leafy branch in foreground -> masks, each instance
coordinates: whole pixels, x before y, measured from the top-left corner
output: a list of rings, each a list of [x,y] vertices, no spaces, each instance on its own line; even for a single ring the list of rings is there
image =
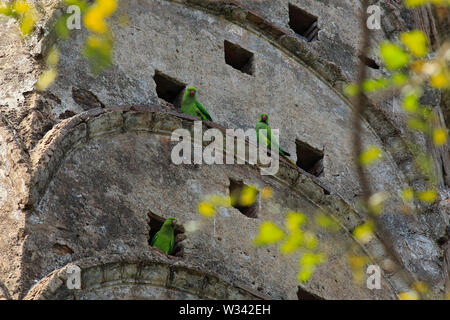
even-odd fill
[[[360,64],[357,82],[347,86],[344,91],[347,96],[353,98],[354,111],[353,116],[354,148],[357,170],[363,192],[363,203],[370,216],[368,221],[354,230],[354,236],[362,242],[370,241],[377,224],[378,218],[383,211],[383,202],[388,197],[382,197],[387,193],[379,192],[372,195],[364,167],[371,163],[366,159],[376,159],[376,147],[370,146],[363,154],[362,150],[361,127],[360,120],[366,105],[367,99],[366,95],[383,90],[394,89],[400,92],[402,99],[402,106],[408,116],[407,125],[411,130],[423,133],[432,141],[437,148],[444,146],[447,142],[447,129],[439,124],[438,115],[431,107],[422,105],[419,100],[428,86],[442,90],[449,90],[450,82],[449,64],[450,60],[450,43],[446,41],[436,53],[430,54],[427,36],[421,30],[413,30],[401,34],[397,42],[385,41],[380,44],[379,53],[385,67],[391,73],[390,77],[383,77],[375,79],[366,79],[366,67],[362,61]],[[413,212],[412,203],[415,197],[419,202],[434,203],[437,199],[437,180],[431,157],[423,152],[419,146],[411,140],[407,142],[409,150],[414,156],[416,168],[424,177],[428,184],[427,189],[423,190],[414,190],[408,186],[401,193],[405,205],[400,212],[405,213]],[[410,291],[399,293],[399,299],[418,299],[425,296],[428,291],[428,285],[410,278],[411,284]],[[361,51],[365,55],[369,50],[369,40],[370,32],[365,23],[365,17],[363,13],[361,24],[363,31],[363,37]],[[433,3],[439,5],[450,5],[450,1],[446,0],[427,1],[413,0],[405,0],[405,6],[414,7],[428,3]],[[353,267],[363,265],[362,260],[355,259],[349,262]],[[362,13],[366,12],[368,1],[362,0]],[[386,250],[391,247],[385,243]],[[395,258],[395,253],[391,252],[391,256]],[[401,267],[399,259],[395,259]],[[373,205],[373,198],[377,199]]]
[[[82,19],[84,26],[90,33],[86,40],[82,52],[85,57],[90,63],[92,72],[96,75],[112,65],[112,55],[114,44],[114,38],[107,22],[117,9],[117,0],[96,0],[91,4],[86,0],[65,0],[63,3],[63,13],[56,22],[52,30],[55,34],[57,39],[64,40],[69,39],[70,35],[73,30],[72,26],[75,19]],[[0,15],[4,15],[18,20],[20,31],[24,37],[29,36],[35,27],[36,23],[41,18],[39,8],[32,1],[26,0],[17,0],[10,2],[0,1]],[[48,52],[45,60],[46,70],[43,71],[36,84],[36,88],[40,91],[46,90],[56,79],[58,74],[59,49],[55,44]],[[76,8],[72,14],[67,13],[67,8]]]

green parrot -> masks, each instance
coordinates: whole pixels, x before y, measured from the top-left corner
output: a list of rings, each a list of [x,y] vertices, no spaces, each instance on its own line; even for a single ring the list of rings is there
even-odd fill
[[[261,115],[259,120],[255,127],[257,135],[257,143],[265,143],[269,151],[271,148],[271,144],[274,144],[274,149],[278,149],[280,154],[284,156],[289,156],[291,155],[287,152],[281,149],[277,141],[271,141],[271,129],[269,125],[268,124],[268,119],[269,119],[267,114],[263,113]],[[263,129],[267,130],[266,131],[266,135],[265,133],[259,131]]]
[[[158,248],[164,252],[169,255],[172,251],[174,246],[175,238],[174,234],[174,230],[176,223],[176,218],[172,217],[166,219],[163,224],[161,228],[154,236],[151,241],[150,245]]]
[[[182,100],[181,107],[181,111],[184,113],[199,117],[203,120],[207,120],[212,121],[211,117],[207,111],[199,101],[197,101],[196,97],[196,93],[197,89],[195,87],[191,86],[186,89]]]

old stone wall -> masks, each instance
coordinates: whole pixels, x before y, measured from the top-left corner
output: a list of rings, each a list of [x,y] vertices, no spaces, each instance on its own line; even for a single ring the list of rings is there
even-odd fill
[[[230,281],[243,283],[273,298],[295,298],[298,285],[294,280],[297,268],[295,257],[280,256],[275,249],[253,248],[249,240],[255,236],[260,221],[270,219],[282,225],[288,209],[301,210],[312,214],[320,208],[332,212],[340,202],[341,217],[346,229],[352,229],[362,220],[336,196],[325,194],[323,189],[294,168],[285,164],[275,179],[261,176],[257,170],[241,165],[202,165],[199,169],[194,165],[175,165],[170,163],[170,133],[185,122],[167,115],[145,111],[135,112],[126,110],[105,111],[73,127],[74,118],[69,132],[55,141],[46,141],[41,160],[65,145],[64,152],[42,165],[53,176],[45,190],[39,190],[43,195],[35,211],[29,216],[27,227],[28,237],[24,245],[27,270],[32,278],[39,279],[70,262],[89,256],[117,253],[124,254],[149,250],[149,212],[162,217],[175,216],[183,223],[197,218],[196,205],[211,189],[223,195],[229,195],[230,178],[264,187],[270,185],[274,190],[273,200],[259,202],[258,219],[248,218],[235,208],[225,209],[212,221],[206,222],[199,232],[194,233],[181,242],[184,254],[182,260]],[[325,252],[331,257],[322,272],[337,275],[329,278],[318,272],[309,285],[312,291],[327,298],[337,298],[344,286],[347,298],[360,296],[369,298],[373,293],[353,285],[350,272],[341,273],[345,262],[345,251],[353,241],[346,232],[335,234],[323,233],[319,235]],[[386,253],[373,242],[369,250],[381,260]],[[376,292],[389,296],[392,284],[387,283],[386,293]],[[60,246],[67,249],[61,253]],[[289,185],[280,184],[280,179]]]
[[[58,43],[61,50],[58,80],[44,93],[35,92],[34,86],[42,66],[42,57],[55,40],[48,34],[59,11],[58,0],[44,4],[45,17],[30,37],[22,40],[13,21],[2,18],[0,60],[4,66],[0,71],[1,150],[0,233],[0,296],[15,298],[152,298],[237,297],[233,292],[211,297],[202,290],[185,289],[212,277],[228,288],[243,288],[245,297],[296,299],[298,287],[295,278],[297,267],[295,257],[280,256],[274,248],[253,248],[250,242],[262,220],[270,219],[282,225],[287,209],[300,210],[311,216],[318,210],[327,211],[344,227],[339,234],[322,233],[320,240],[330,257],[304,289],[324,298],[392,298],[405,287],[404,274],[385,270],[382,290],[374,291],[354,286],[343,252],[356,243],[349,232],[365,219],[357,210],[360,189],[351,154],[350,102],[342,94],[343,85],[354,78],[358,60],[358,1],[205,1],[128,0],[120,2],[116,17],[127,14],[130,23],[122,25],[114,18],[111,26],[115,39],[114,66],[97,77],[93,76],[80,51],[87,33],[83,30],[73,32],[71,40]],[[174,165],[170,159],[170,133],[177,128],[192,129],[193,119],[177,113],[177,108],[160,107],[158,75],[178,85],[196,85],[199,97],[219,128],[252,128],[263,111],[269,114],[271,127],[280,129],[280,145],[292,154],[295,162],[297,143],[305,143],[324,153],[323,173],[317,178],[283,161],[275,177],[261,176],[256,165]],[[444,280],[443,252],[437,241],[444,236],[449,219],[446,204],[429,209],[431,217],[406,217],[395,212],[399,201],[397,191],[408,185],[419,187],[425,185],[407,149],[403,120],[391,112],[390,99],[371,98],[371,104],[362,120],[364,143],[378,145],[386,153],[383,161],[371,168],[369,176],[375,191],[385,190],[391,194],[381,236],[388,240],[408,271],[435,284],[438,292]],[[274,188],[274,199],[259,202],[257,219],[247,217],[234,208],[223,211],[200,230],[181,241],[184,256],[161,262],[148,244],[151,216],[167,217],[174,216],[182,223],[198,218],[195,207],[205,194],[229,194],[230,179]],[[114,284],[103,278],[77,295],[58,293],[66,266],[71,263],[84,265],[83,270],[105,270],[110,263],[122,269]],[[310,42],[296,36],[289,26],[289,3],[317,17],[318,37]],[[155,278],[166,279],[163,286],[150,281],[131,285],[129,279],[141,279],[141,274],[123,275],[139,263],[156,266]],[[225,59],[229,42],[252,56],[247,67],[239,70]],[[379,237],[363,247],[376,265],[387,257]],[[186,284],[172,288],[172,265],[181,266],[189,274],[200,274],[201,281],[186,275]],[[393,28],[404,25],[386,14],[382,30],[373,33],[374,44]],[[371,75],[383,74],[384,70],[372,69]],[[391,4],[380,1],[386,13]]]

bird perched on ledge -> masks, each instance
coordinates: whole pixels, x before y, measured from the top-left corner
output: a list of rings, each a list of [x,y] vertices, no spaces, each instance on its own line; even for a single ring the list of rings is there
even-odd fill
[[[158,248],[162,251],[168,255],[172,253],[175,241],[174,231],[176,223],[176,218],[172,217],[166,219],[163,224],[159,231],[155,234],[151,241],[150,245]]]
[[[196,93],[197,89],[195,87],[191,86],[186,89],[182,100],[181,107],[181,111],[184,113],[199,117],[203,120],[213,121],[211,117],[207,111],[203,106],[196,98]]]
[[[291,155],[287,152],[281,149],[277,141],[271,141],[272,136],[271,133],[271,129],[268,123],[269,118],[267,114],[263,113],[260,117],[258,122],[256,125],[255,129],[256,129],[257,140],[258,146],[260,143],[264,143],[267,147],[268,151],[269,149],[270,151],[272,143],[274,146],[274,150],[278,149],[279,153],[280,154],[287,157]],[[266,130],[265,132],[260,130]]]

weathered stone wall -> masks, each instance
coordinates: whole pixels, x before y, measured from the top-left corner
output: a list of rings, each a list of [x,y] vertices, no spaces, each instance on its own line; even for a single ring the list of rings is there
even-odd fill
[[[89,114],[82,114],[62,123],[44,138],[40,155],[35,161],[41,164],[44,176],[34,178],[45,183],[36,187],[37,207],[27,220],[27,239],[24,245],[26,271],[31,279],[39,279],[70,262],[91,256],[150,251],[148,212],[164,217],[176,216],[181,223],[197,219],[196,205],[209,190],[228,196],[229,177],[262,187],[269,186],[274,190],[273,200],[261,202],[257,219],[248,218],[234,208],[224,209],[213,221],[205,222],[200,230],[181,242],[184,253],[182,261],[231,282],[244,284],[273,298],[295,298],[298,285],[295,281],[297,263],[294,257],[282,257],[275,249],[253,248],[249,240],[256,235],[260,221],[270,219],[283,225],[286,212],[290,209],[304,211],[311,215],[319,209],[337,213],[345,228],[342,233],[335,234],[323,233],[319,235],[324,250],[331,258],[308,285],[311,291],[326,298],[366,298],[373,297],[374,292],[354,285],[349,271],[342,272],[345,261],[345,252],[354,240],[344,231],[353,228],[362,221],[357,214],[336,196],[328,195],[308,177],[285,162],[275,178],[261,176],[257,169],[246,165],[204,165],[200,167],[193,165],[173,165],[170,160],[170,133],[183,125],[192,132],[192,122],[145,108],[138,112],[125,108],[115,111],[96,109]],[[380,261],[387,256],[375,239],[366,249]],[[397,275],[385,285],[385,290],[375,292],[380,297],[389,297]],[[325,274],[335,274],[329,279]]]
[[[340,67],[346,75],[353,79],[356,78],[356,67],[359,61],[358,57],[360,36],[359,27],[359,15],[361,11],[361,5],[359,1],[355,0],[323,0],[265,1],[251,1],[240,1],[254,10],[262,16],[293,35],[294,33],[289,26],[289,10],[288,5],[291,4],[317,17],[318,21],[319,32],[317,40],[306,44],[309,50]],[[375,44],[383,35],[383,30],[374,30],[372,37]]]
[[[75,40],[62,46],[63,55],[60,72],[65,75],[49,91],[61,99],[61,109],[54,108],[54,112],[63,112],[69,108],[76,113],[82,110],[72,98],[72,87],[89,90],[106,105],[151,104],[156,101],[153,74],[158,70],[186,84],[196,84],[199,100],[206,106],[215,122],[229,128],[249,128],[254,126],[261,113],[268,112],[272,128],[280,128],[281,146],[292,154],[295,162],[295,139],[304,141],[325,153],[323,181],[330,185],[339,186],[339,193],[351,200],[360,193],[352,166],[350,144],[351,140],[349,126],[351,110],[347,102],[309,69],[247,30],[225,20],[181,5],[165,1],[148,1],[143,3],[130,1],[124,4],[118,14],[128,14],[131,18],[129,27],[123,28],[116,26],[114,30],[117,42],[115,54],[115,67],[98,79],[89,76],[89,67],[78,52],[84,39],[83,33],[78,33]],[[224,39],[235,43],[254,53],[254,75],[249,75],[241,72],[225,63],[223,45]],[[371,176],[377,189],[398,190],[405,178],[388,157],[385,165],[374,167]],[[383,145],[375,133],[366,123],[364,130],[367,144]],[[130,59],[130,49],[135,53],[134,59]],[[388,182],[386,176],[393,177]]]
[[[324,298],[392,298],[397,291],[405,289],[404,274],[391,270],[384,275],[383,290],[371,291],[354,285],[343,254],[354,242],[349,232],[364,220],[355,205],[360,197],[360,189],[353,165],[350,147],[350,103],[341,93],[343,84],[354,78],[358,57],[358,1],[291,1],[296,5],[317,16],[320,29],[318,39],[309,43],[295,36],[288,26],[287,1],[142,1],[121,1],[116,16],[129,15],[129,25],[111,24],[115,39],[114,66],[95,78],[80,53],[86,31],[75,31],[69,41],[58,43],[61,50],[58,80],[44,93],[36,93],[33,88],[42,66],[41,58],[54,41],[48,34],[58,12],[59,1],[48,2],[44,8],[45,16],[32,36],[22,41],[14,21],[1,18],[0,62],[7,67],[0,69],[1,152],[0,233],[0,297],[23,298],[35,283],[27,298],[40,298],[38,291],[53,287],[46,298],[63,298],[49,282],[58,281],[66,265],[89,260],[84,270],[109,263],[134,264],[136,260],[159,261],[148,244],[150,212],[162,217],[175,216],[183,223],[196,218],[196,205],[203,194],[228,194],[229,178],[274,188],[274,198],[260,205],[258,219],[250,219],[233,208],[223,211],[200,231],[183,240],[184,256],[173,263],[218,279],[232,287],[242,287],[260,297],[295,299],[298,285],[295,281],[297,266],[294,257],[279,256],[275,249],[252,248],[250,242],[262,220],[271,219],[282,225],[286,209],[302,210],[311,216],[318,208],[329,212],[343,225],[342,233],[321,235],[321,242],[330,259],[307,285],[306,289]],[[181,127],[192,129],[192,118],[180,115],[168,108],[154,108],[159,103],[154,76],[156,70],[182,83],[196,85],[200,102],[207,107],[215,122],[223,128],[252,128],[261,112],[268,112],[272,128],[280,128],[281,146],[295,156],[295,139],[301,140],[324,152],[324,174],[317,179],[283,161],[276,177],[263,177],[253,166],[176,166],[170,162],[170,132]],[[392,194],[383,223],[383,234],[408,270],[420,278],[433,281],[438,291],[443,280],[442,250],[436,241],[444,236],[449,218],[445,204],[429,209],[430,216],[415,218],[396,214],[397,191],[408,184],[418,188],[424,184],[406,147],[403,120],[388,111],[393,105],[371,96],[372,103],[362,118],[364,143],[379,145],[385,152],[384,161],[370,169],[370,177],[374,190],[386,190]],[[154,287],[150,283],[129,284],[122,271],[117,288],[104,279],[97,285],[67,298],[161,298],[204,297],[203,291]],[[224,63],[224,39],[253,52],[253,75],[246,74]],[[387,257],[378,237],[362,248],[379,264]],[[390,18],[389,4],[379,1],[388,14],[383,19],[384,32],[402,27],[404,22]],[[381,30],[373,34],[374,44],[385,35]],[[110,110],[104,106],[125,106]],[[372,70],[372,76],[384,70]],[[213,297],[236,297],[231,294]]]

